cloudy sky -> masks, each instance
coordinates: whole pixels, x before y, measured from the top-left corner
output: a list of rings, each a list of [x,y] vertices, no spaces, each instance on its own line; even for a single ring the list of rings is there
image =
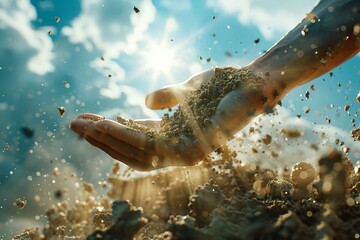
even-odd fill
[[[16,231],[29,222],[44,221],[45,217],[41,213],[54,199],[53,193],[65,183],[71,191],[76,182],[82,180],[95,183],[104,179],[113,162],[109,157],[80,140],[67,128],[70,122],[78,113],[93,112],[113,118],[117,115],[133,118],[156,117],[162,114],[146,109],[143,103],[146,93],[168,84],[184,81],[194,73],[217,66],[245,66],[263,53],[301,20],[316,4],[316,0],[299,1],[295,0],[209,0],[203,1],[133,0],[0,0],[0,175],[0,233]],[[352,126],[352,119],[359,125],[359,106],[355,99],[360,89],[360,57],[357,56],[332,71],[334,75],[327,74],[291,92],[282,102],[289,120],[300,114],[302,123],[309,127],[320,128],[347,135]],[[64,172],[78,174],[72,180],[52,180],[51,172],[56,166]],[[18,197],[27,199],[29,206],[21,211],[11,205]],[[34,194],[42,197],[44,203],[41,207],[33,201]],[[310,100],[303,96],[313,83],[316,91],[310,91]],[[62,118],[57,109],[62,106],[66,109]],[[351,106],[347,113],[343,110],[345,105]],[[306,107],[311,109],[308,114],[303,114]],[[136,14],[134,6],[141,11]],[[255,44],[255,39],[259,39],[259,43]]]

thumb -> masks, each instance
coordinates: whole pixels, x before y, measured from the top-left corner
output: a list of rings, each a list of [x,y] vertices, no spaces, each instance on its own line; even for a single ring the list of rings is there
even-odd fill
[[[146,106],[151,109],[157,110],[172,107],[176,105],[181,101],[182,97],[181,98],[182,95],[180,91],[180,87],[173,86],[169,86],[155,91],[147,95],[145,101]]]

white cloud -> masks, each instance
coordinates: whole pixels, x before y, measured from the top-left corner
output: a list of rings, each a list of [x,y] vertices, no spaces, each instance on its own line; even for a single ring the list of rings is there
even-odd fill
[[[35,20],[37,16],[35,8],[31,4],[29,0],[2,0],[0,3],[0,31],[4,31],[13,30],[19,33],[29,48],[36,50],[35,53],[29,60],[27,66],[29,70],[39,75],[45,75],[46,73],[54,71],[54,67],[51,61],[55,58],[51,51],[53,47],[52,41],[46,32],[35,30],[31,25],[31,21]],[[22,42],[12,39],[6,39],[13,42],[13,48],[19,51],[24,50],[23,46],[16,46]]]
[[[137,49],[137,44],[141,39],[144,33],[155,18],[156,9],[150,0],[144,0],[140,2],[120,1],[112,0],[108,1],[96,0],[82,0],[82,10],[80,14],[72,23],[72,27],[64,27],[62,33],[67,36],[72,43],[80,43],[84,45],[88,51],[98,50],[102,52],[106,58],[118,58],[120,53],[133,54]],[[133,9],[135,3],[140,10],[140,13],[135,13]]]
[[[260,31],[266,39],[271,39],[280,37],[288,31],[290,30],[304,18],[306,13],[310,11],[314,7],[318,0],[303,1],[291,0],[244,0],[240,1],[234,0],[207,0],[207,5],[212,8],[222,11],[228,14],[236,15],[241,24],[250,25],[255,25]]]

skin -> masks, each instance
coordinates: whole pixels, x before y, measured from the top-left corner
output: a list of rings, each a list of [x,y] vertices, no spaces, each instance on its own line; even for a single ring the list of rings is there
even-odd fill
[[[227,94],[218,105],[215,115],[211,118],[212,126],[204,132],[195,132],[197,141],[190,140],[185,136],[178,136],[183,140],[177,143],[167,141],[165,145],[162,139],[157,139],[150,144],[145,132],[134,131],[129,127],[98,115],[88,113],[78,116],[71,124],[71,129],[94,146],[99,148],[114,158],[139,171],[147,171],[169,166],[184,166],[197,164],[215,149],[225,144],[231,137],[245,126],[256,116],[275,106],[289,91],[322,75],[357,54],[360,49],[360,33],[356,24],[360,24],[360,0],[322,0],[304,20],[286,35],[263,55],[244,68],[249,70],[265,79],[265,84],[255,90],[238,89]],[[168,86],[149,94],[146,98],[146,105],[151,109],[160,109],[172,107],[179,104],[184,108],[183,101],[191,90],[201,88],[202,84],[214,77],[215,70],[211,69],[195,75],[182,83]],[[159,119],[149,119],[147,120],[134,120],[134,122],[154,128],[158,127]],[[191,121],[191,116],[189,116],[190,125],[196,126],[196,122]]]

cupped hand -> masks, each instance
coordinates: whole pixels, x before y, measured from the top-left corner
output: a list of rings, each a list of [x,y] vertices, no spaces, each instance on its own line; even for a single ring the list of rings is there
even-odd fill
[[[98,115],[88,113],[80,115],[71,123],[70,128],[75,132],[82,137],[92,145],[99,148],[112,157],[139,171],[148,171],[169,166],[178,166],[193,165],[204,158],[204,154],[196,144],[188,139],[184,136],[180,136],[182,139],[181,143],[171,142],[165,142],[160,139],[150,139],[146,132],[137,130],[123,124],[110,120]],[[155,129],[159,127],[160,120],[134,120],[133,123]]]

